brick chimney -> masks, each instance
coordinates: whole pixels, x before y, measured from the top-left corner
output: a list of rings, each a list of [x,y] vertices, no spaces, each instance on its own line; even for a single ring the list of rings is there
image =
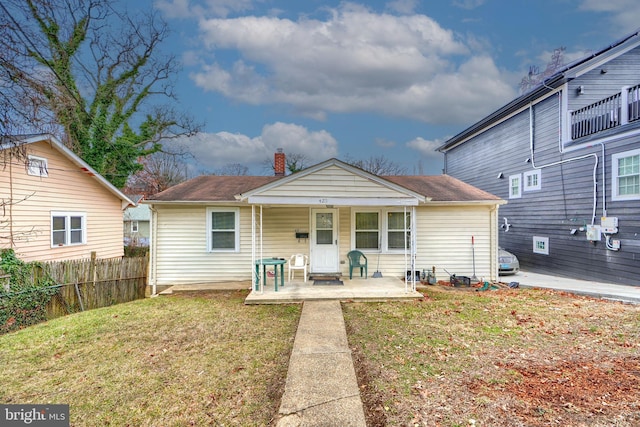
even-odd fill
[[[274,168],[275,176],[284,176],[285,174],[285,155],[282,148],[278,148],[275,154],[274,155]]]

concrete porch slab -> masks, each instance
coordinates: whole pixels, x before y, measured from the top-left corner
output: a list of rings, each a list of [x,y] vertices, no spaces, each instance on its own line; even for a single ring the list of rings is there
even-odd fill
[[[343,285],[314,285],[312,281],[295,280],[291,282],[286,282],[284,287],[279,286],[275,293],[273,282],[268,280],[263,292],[252,290],[245,300],[245,304],[268,304],[291,303],[316,300],[366,301],[413,300],[424,297],[421,293],[411,290],[410,284],[405,288],[405,282],[397,277],[365,278],[355,277],[351,280],[342,276]]]

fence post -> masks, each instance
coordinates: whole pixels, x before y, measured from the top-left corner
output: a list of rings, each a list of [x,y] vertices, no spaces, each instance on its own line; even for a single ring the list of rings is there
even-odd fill
[[[75,287],[76,293],[78,298],[81,310],[82,311],[84,311],[84,306],[82,298],[77,281],[76,280]]]
[[[96,265],[97,253],[94,251],[91,252],[90,268],[89,275],[89,279],[95,287],[96,277]]]

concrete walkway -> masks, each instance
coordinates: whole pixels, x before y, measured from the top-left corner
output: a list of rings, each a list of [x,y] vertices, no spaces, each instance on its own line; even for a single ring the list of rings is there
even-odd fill
[[[281,402],[279,413],[281,417],[277,424],[278,427],[304,426],[366,426],[363,405],[361,400],[351,353],[348,345],[342,309],[339,300],[331,301],[308,301],[304,302],[288,370],[284,393]]]
[[[510,276],[500,276],[501,281],[508,283],[514,281],[519,283],[521,287],[538,288],[546,288],[564,291],[576,294],[636,304],[640,304],[640,286],[619,285],[608,283],[581,280],[549,275],[534,273],[526,271],[520,271],[518,274]]]

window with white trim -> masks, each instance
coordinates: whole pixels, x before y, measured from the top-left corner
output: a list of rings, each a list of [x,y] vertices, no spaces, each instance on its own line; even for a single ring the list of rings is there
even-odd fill
[[[380,231],[381,226],[380,221],[380,212],[360,212],[356,211],[354,214],[355,229],[355,249],[362,250],[374,250],[378,251],[380,248]]]
[[[509,178],[509,198],[520,198],[521,196],[521,174],[516,174],[518,175],[511,175]]]
[[[86,214],[77,212],[51,212],[51,247],[57,247],[71,245],[78,245],[86,243]]]
[[[137,233],[139,230],[139,222],[136,220],[132,220],[131,223],[131,232],[133,233]]]
[[[211,252],[239,252],[239,208],[207,208],[207,250]]]
[[[411,227],[411,216],[410,212],[406,212],[406,217],[402,211],[398,212],[391,211],[387,213],[387,249],[391,251],[396,250],[403,250],[410,247],[411,237],[410,239]]]
[[[541,172],[539,169],[531,171],[524,172],[523,177],[524,191],[533,191],[541,189]]]
[[[612,155],[612,200],[617,201],[632,200],[636,200],[640,199],[640,149],[637,149]]]
[[[46,158],[30,155],[29,155],[27,159],[27,174],[33,176],[44,177],[48,177],[48,164]]]
[[[547,237],[533,236],[533,252],[539,254],[549,255],[549,238]]]

